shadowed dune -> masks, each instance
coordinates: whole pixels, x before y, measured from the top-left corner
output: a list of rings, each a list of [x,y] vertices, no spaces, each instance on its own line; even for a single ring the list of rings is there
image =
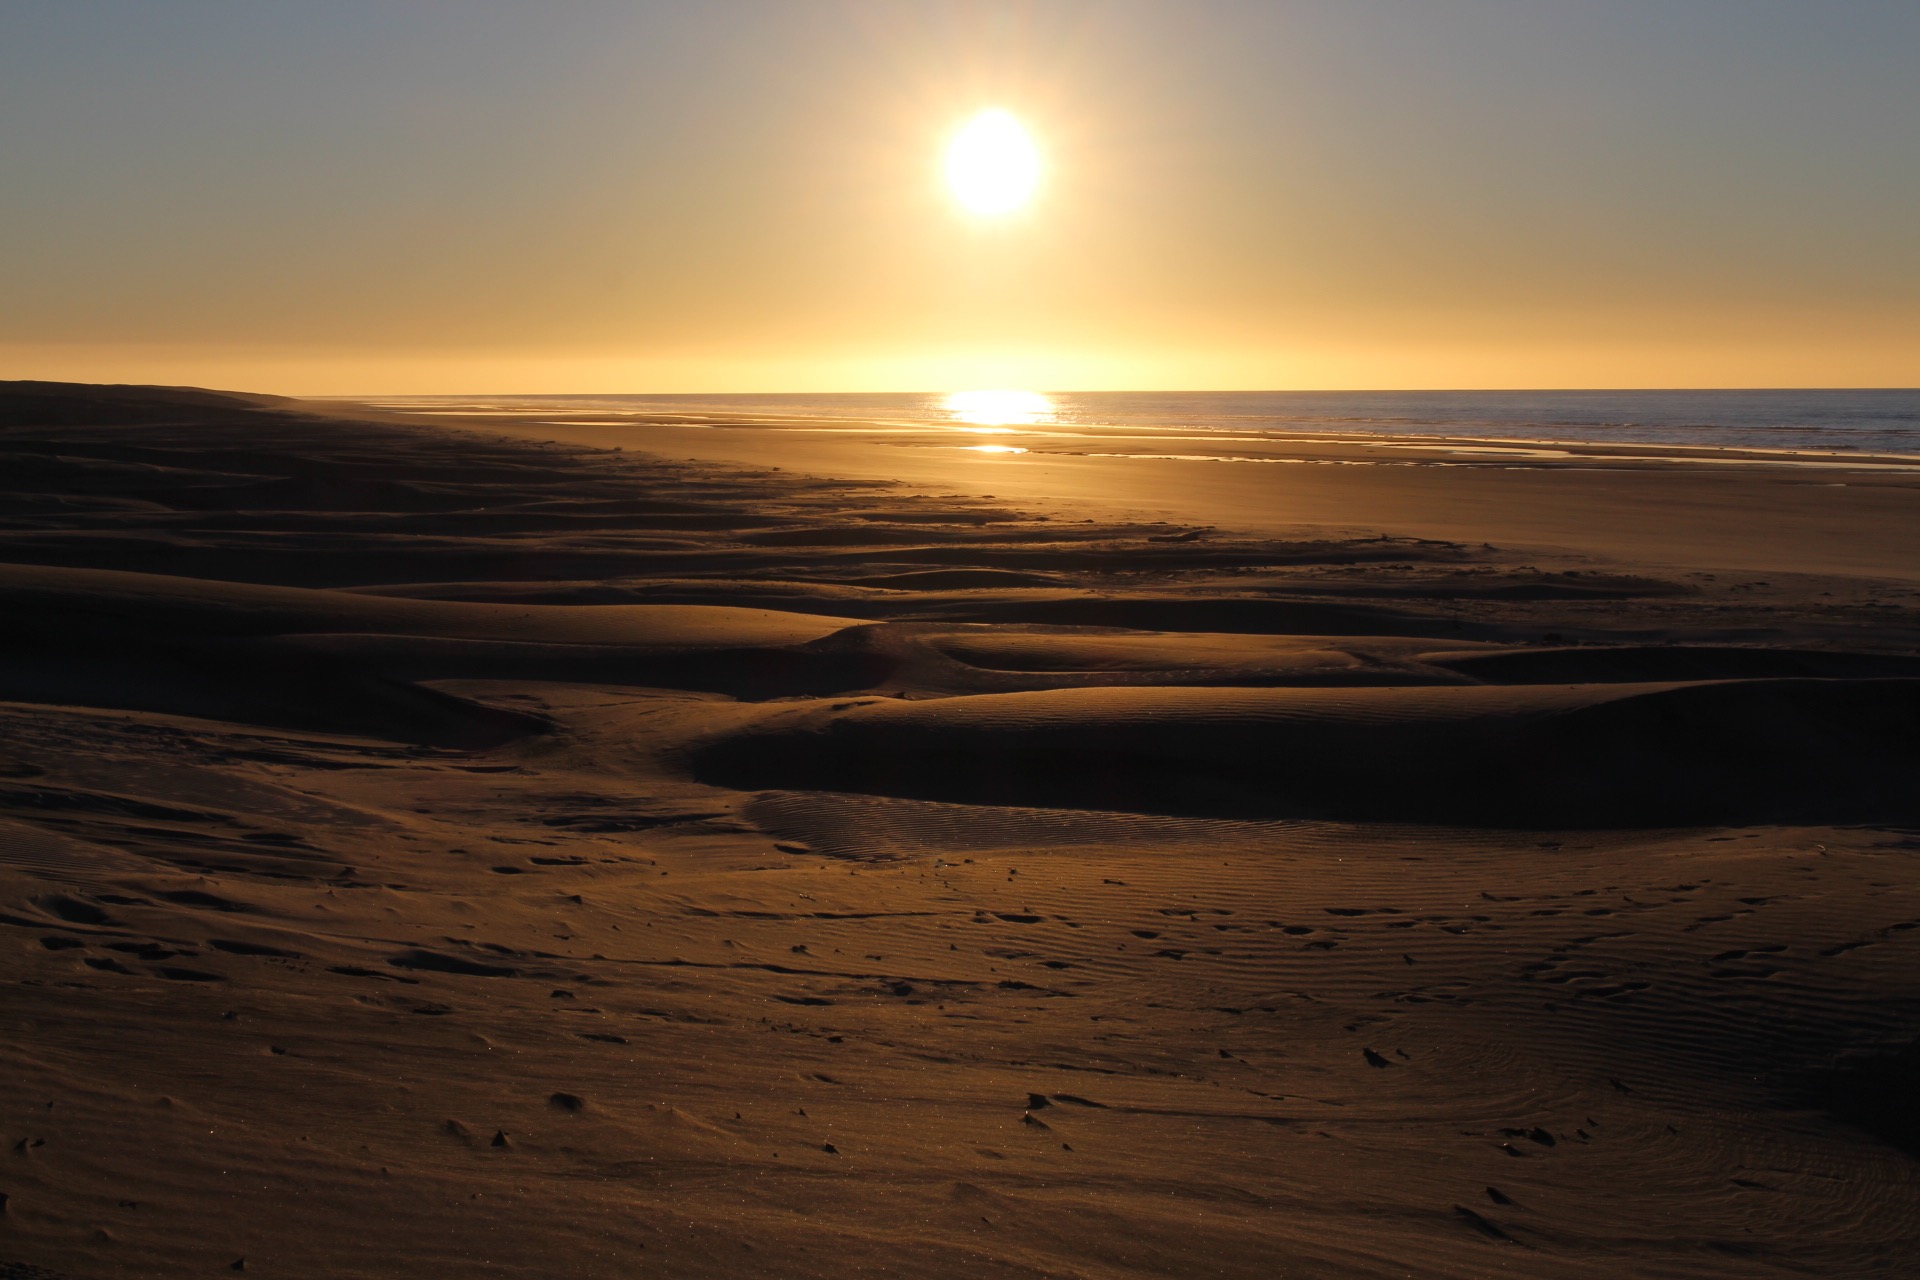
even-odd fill
[[[1860,1055],[1811,1079],[1807,1092],[1808,1101],[1830,1109],[1868,1131],[1920,1158],[1920,1040],[1892,1052]]]
[[[1920,658],[1905,654],[1857,653],[1843,651],[1660,645],[1483,652],[1426,656],[1426,661],[1490,683],[1564,683],[1791,678],[1874,679],[1920,677]]]
[[[769,724],[702,748],[696,760],[701,777],[734,787],[843,790],[985,804],[1059,806],[1200,815],[1444,822],[1550,828],[1920,820],[1920,680],[1776,680],[1678,685],[1614,685],[1544,689],[1154,690],[1091,689],[1001,695],[773,716]]]
[[[806,650],[804,642],[834,632],[843,621],[749,609],[689,606],[527,607],[386,599],[355,594],[38,566],[0,566],[0,698],[163,711],[206,718],[356,733],[439,745],[490,746],[544,728],[541,719],[472,703],[413,683],[420,679],[478,676],[618,681],[768,695],[863,682],[859,663]]]

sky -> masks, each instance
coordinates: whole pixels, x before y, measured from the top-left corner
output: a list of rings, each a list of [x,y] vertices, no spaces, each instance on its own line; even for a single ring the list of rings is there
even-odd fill
[[[0,377],[188,384],[307,394],[941,390],[1006,386],[1046,390],[1920,385],[1920,5],[1911,0],[974,0],[624,0],[0,0]],[[972,214],[942,185],[941,152],[956,130],[986,107],[1013,112],[1040,146],[1044,172],[1033,203],[1000,218]]]

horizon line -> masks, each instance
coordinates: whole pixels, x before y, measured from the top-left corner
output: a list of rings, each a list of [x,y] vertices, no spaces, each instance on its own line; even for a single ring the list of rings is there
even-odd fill
[[[1051,389],[1005,387],[892,390],[688,391],[584,391],[504,392],[468,391],[335,393],[304,395],[289,392],[290,398],[318,400],[400,399],[463,396],[579,398],[611,396],[673,398],[726,396],[755,397],[950,395],[961,390],[1023,390],[1045,395],[1211,395],[1219,394],[1278,395],[1406,394],[1417,395],[1687,393],[1812,392],[1906,392],[1920,394],[1920,384],[1912,385],[1849,385],[1653,386],[1607,387],[1558,386],[1488,387],[1147,388]],[[219,390],[223,389],[180,385],[168,389]],[[73,383],[67,385],[160,385],[152,384]]]

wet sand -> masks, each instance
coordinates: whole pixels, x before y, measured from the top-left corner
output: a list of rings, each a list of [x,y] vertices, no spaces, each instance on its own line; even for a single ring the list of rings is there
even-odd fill
[[[1510,550],[1564,551],[1678,569],[1799,570],[1910,581],[1920,579],[1920,458],[1460,439],[1241,435],[1088,427],[932,428],[840,422],[750,422],[689,426],[666,420],[598,426],[546,415],[465,419],[479,426],[600,447],[642,448],[678,457],[804,470],[995,496],[1052,510],[1065,503],[1113,518],[1164,519],[1283,537],[1370,533],[1494,543]]]
[[[0,1044],[0,1276],[577,1276],[1897,1276],[1911,1274],[1920,1187],[1920,791],[1920,476],[1900,463],[1482,453],[1478,442],[1216,441],[1273,463],[1093,456],[1176,452],[1160,440],[981,437],[1029,453],[968,454],[943,432],[437,419],[215,394],[0,383],[0,964],[9,1034]]]

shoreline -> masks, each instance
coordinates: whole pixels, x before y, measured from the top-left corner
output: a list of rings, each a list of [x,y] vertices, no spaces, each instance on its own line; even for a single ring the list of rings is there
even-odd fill
[[[1129,428],[1076,433],[1076,440],[1112,440],[1111,450],[1066,448],[1046,429],[878,424],[852,419],[767,422],[716,420],[697,425],[649,418],[608,424],[558,421],[544,414],[410,414],[364,405],[358,411],[452,429],[847,479],[897,481],[926,492],[964,492],[1037,506],[1058,516],[1083,508],[1107,518],[1158,519],[1272,536],[1307,536],[1319,529],[1488,542],[1543,556],[1598,563],[1761,573],[1829,573],[1901,583],[1920,582],[1920,459],[1837,459],[1674,446],[1650,457],[1644,447],[1540,443],[1523,456],[1450,453],[1491,446],[1475,437],[1263,436],[1247,458],[1145,455],[1125,448],[1151,439],[1194,442],[1194,434]],[[1203,461],[1241,464],[1198,468],[1178,464]],[[325,402],[329,412],[348,412],[341,402]]]
[[[561,428],[676,427],[717,430],[758,430],[807,433],[933,436],[947,434],[1027,436],[1039,441],[1120,438],[1249,443],[1435,448],[1478,444],[1554,450],[1572,460],[1588,458],[1737,465],[1747,461],[1790,465],[1803,461],[1859,464],[1863,469],[1920,469],[1920,453],[1610,440],[1571,440],[1563,437],[1411,431],[1403,432],[1314,431],[1284,428],[1236,430],[1228,427],[1056,422],[1014,424],[953,422],[825,414],[759,414],[748,412],[634,412],[625,418],[607,418],[604,410],[582,410],[594,416],[577,418],[550,410],[417,408],[377,397],[315,397],[300,401],[336,411],[370,410],[419,418],[443,418],[484,422],[510,421]]]
[[[851,423],[894,432],[1003,429],[1062,439],[1134,434],[1179,439],[1487,442],[1717,456],[1747,454],[1901,460],[1920,458],[1920,435],[1909,429],[1920,409],[1920,390],[1896,388],[1836,389],[1594,391],[1590,390],[1334,392],[1129,392],[981,393],[988,400],[923,393],[599,395],[439,395],[322,397],[330,403],[362,402],[402,411],[549,419],[566,425],[620,425],[623,421],[835,430]]]

